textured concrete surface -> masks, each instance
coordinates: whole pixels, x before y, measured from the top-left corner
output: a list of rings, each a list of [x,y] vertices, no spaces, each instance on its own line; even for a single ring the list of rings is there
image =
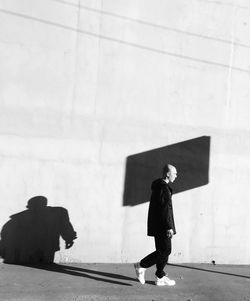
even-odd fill
[[[48,198],[48,205],[64,207],[68,210],[73,225],[79,236],[75,244],[70,250],[61,250],[58,256],[60,262],[132,262],[152,251],[154,247],[153,241],[146,238],[147,203],[135,206],[123,206],[124,186],[128,157],[205,136],[212,137],[209,160],[209,184],[174,195],[173,201],[178,234],[173,241],[172,262],[209,262],[213,260],[221,264],[250,264],[250,204],[249,200],[250,190],[249,180],[250,166],[250,83],[250,0],[31,0],[0,0],[0,195],[1,199],[0,228],[9,220],[9,216],[24,210],[28,200],[37,195],[43,195]],[[190,170],[193,154],[187,149],[175,160],[164,157],[177,167],[179,180],[183,175],[183,170]],[[153,157],[140,163],[145,175],[150,173],[155,161]],[[187,154],[191,159],[185,162],[185,169],[179,169],[179,164]],[[150,193],[151,181],[142,188]],[[196,176],[190,172],[188,180]]]
[[[157,301],[163,300],[182,301],[250,301],[250,266],[239,266],[198,264],[169,265],[167,269],[170,277],[176,280],[177,284],[175,287],[158,287],[154,285],[154,269],[152,268],[147,270],[146,279],[146,285],[141,285],[135,278],[134,270],[132,264],[78,264],[56,265],[40,267],[31,267],[14,265],[0,264],[1,279],[0,300],[22,301],[27,300],[91,300],[95,301],[100,300],[134,300]]]

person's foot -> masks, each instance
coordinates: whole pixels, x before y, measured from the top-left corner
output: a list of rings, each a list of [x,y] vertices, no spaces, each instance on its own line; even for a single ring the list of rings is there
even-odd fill
[[[175,280],[172,280],[167,277],[168,276],[163,276],[162,278],[158,278],[156,275],[156,279],[155,284],[158,286],[174,286],[176,284]]]
[[[145,284],[145,273],[146,269],[141,267],[139,262],[137,263],[135,263],[134,266],[137,278],[141,284]]]

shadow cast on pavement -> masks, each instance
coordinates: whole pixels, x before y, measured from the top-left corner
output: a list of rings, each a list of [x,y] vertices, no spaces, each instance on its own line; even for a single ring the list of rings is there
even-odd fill
[[[213,270],[208,269],[200,268],[195,267],[186,265],[172,264],[167,264],[170,266],[178,267],[183,268],[196,270],[201,271],[220,274],[231,276],[237,277],[250,279],[250,276],[242,275],[231,273],[224,272]]]
[[[54,264],[33,265],[25,265],[25,266],[38,269],[46,270],[48,271],[62,273],[74,276],[82,277],[91,279],[93,280],[105,282],[113,284],[128,286],[133,286],[130,284],[114,280],[111,280],[90,275],[88,274],[93,274],[101,276],[108,277],[121,280],[134,281],[138,281],[134,278],[133,278],[117,274],[92,270],[65,265],[58,264],[52,263]]]

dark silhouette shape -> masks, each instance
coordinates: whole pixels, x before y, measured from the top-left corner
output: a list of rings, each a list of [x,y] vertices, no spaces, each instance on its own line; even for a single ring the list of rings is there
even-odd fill
[[[27,206],[27,210],[18,213],[11,216],[9,221],[3,226],[1,233],[0,250],[0,254],[5,263],[21,264],[38,263],[53,263],[55,252],[59,250],[59,240],[61,236],[65,241],[66,248],[70,248],[73,244],[74,239],[76,239],[76,234],[71,223],[70,224],[68,213],[66,209],[62,207],[53,207],[47,206],[47,199],[42,196],[37,196],[29,199]]]
[[[173,193],[178,193],[208,184],[209,180],[209,164],[210,142],[210,136],[203,136],[201,137],[181,142],[167,146],[144,152],[132,155],[127,158],[126,167],[125,184],[123,202],[123,206],[132,206],[147,202],[150,200],[150,189],[152,181],[162,176],[161,171],[164,164],[168,163],[172,164],[177,168],[178,174],[178,181],[172,184]]]
[[[75,267],[70,265],[54,264],[45,264],[41,265],[25,265],[32,268],[35,268],[49,271],[54,272],[61,273],[74,276],[87,278],[95,280],[109,283],[114,284],[128,286],[133,286],[130,284],[114,280],[107,279],[98,277],[96,277],[96,275],[98,276],[107,277],[120,280],[134,281],[136,282],[138,281],[134,278],[129,277],[122,275],[106,272],[92,270],[83,268]],[[88,274],[94,274],[94,276],[90,275]]]
[[[214,270],[199,268],[191,266],[185,265],[175,264],[171,264],[169,263],[167,264],[171,266],[183,268],[196,270],[206,272],[221,274],[230,276],[239,277],[243,278],[250,279],[250,276],[236,274],[224,272]]]

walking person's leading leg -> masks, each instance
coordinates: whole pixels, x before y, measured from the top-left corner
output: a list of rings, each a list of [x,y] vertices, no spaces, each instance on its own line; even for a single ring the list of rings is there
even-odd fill
[[[167,235],[160,235],[155,237],[155,242],[157,258],[156,265],[156,271],[155,276],[156,274],[156,285],[162,286],[163,285],[167,285],[171,286],[175,285],[175,281],[168,278],[164,270],[165,267],[168,262],[169,255],[171,254],[172,243],[171,242],[171,238],[167,237]]]

